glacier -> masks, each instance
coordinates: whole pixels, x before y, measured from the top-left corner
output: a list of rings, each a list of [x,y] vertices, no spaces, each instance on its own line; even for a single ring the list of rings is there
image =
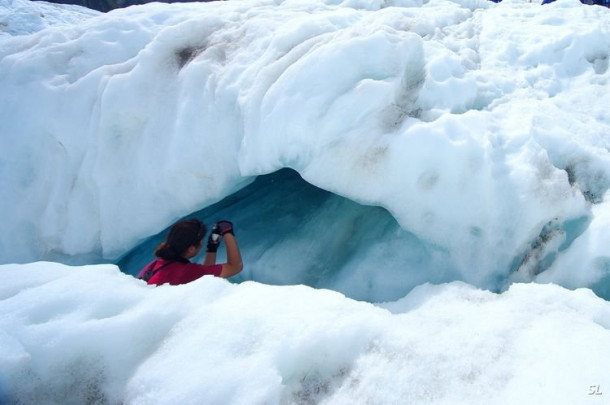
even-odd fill
[[[496,5],[485,1],[446,2],[376,1],[232,1],[207,4],[147,5],[81,18],[80,24],[59,24],[27,35],[5,34],[0,59],[2,101],[2,193],[0,251],[3,263],[58,260],[74,264],[117,262],[138,244],[166,228],[172,221],[218,202],[245,187],[257,177],[288,168],[296,171],[307,183],[360,204],[386,209],[417,246],[404,239],[393,250],[425,248],[448,258],[447,281],[461,280],[483,288],[500,290],[512,282],[542,279],[567,284],[570,260],[580,261],[579,282],[569,287],[605,285],[608,276],[607,257],[601,252],[571,253],[572,242],[596,227],[593,207],[603,203],[608,184],[607,40],[607,10],[566,1],[546,6],[516,1]],[[436,264],[447,260],[427,255],[419,271],[434,275]],[[264,225],[270,234],[278,224],[268,220]],[[337,274],[346,266],[339,265],[324,271]]]
[[[150,4],[101,13],[79,7],[21,0],[0,1],[0,267],[0,403],[291,403],[507,403],[596,403],[603,400],[610,376],[600,357],[609,350],[610,300],[609,129],[610,9],[569,0],[543,5],[523,0],[508,0],[497,4],[481,0],[233,0],[208,3]],[[185,286],[151,288],[132,277],[146,262],[172,222],[193,215],[209,224],[222,217],[234,221],[246,268],[229,282],[207,277]]]

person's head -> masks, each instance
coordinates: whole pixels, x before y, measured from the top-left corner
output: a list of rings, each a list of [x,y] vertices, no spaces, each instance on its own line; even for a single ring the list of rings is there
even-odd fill
[[[174,260],[182,258],[189,259],[197,255],[203,246],[203,238],[207,231],[205,224],[197,219],[187,219],[176,223],[172,226],[164,242],[159,245],[155,252],[155,256],[169,260]]]

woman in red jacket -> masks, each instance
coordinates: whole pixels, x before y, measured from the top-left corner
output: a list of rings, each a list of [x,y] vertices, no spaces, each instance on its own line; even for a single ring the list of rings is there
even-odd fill
[[[159,285],[167,283],[171,285],[184,284],[195,280],[205,275],[213,275],[219,277],[227,278],[239,273],[243,267],[241,256],[233,231],[233,224],[228,221],[218,221],[214,226],[208,239],[205,258],[203,264],[192,263],[188,260],[198,255],[203,246],[203,239],[207,230],[205,225],[197,219],[189,219],[178,222],[172,226],[165,241],[159,245],[155,252],[157,259],[147,265],[141,272],[138,278],[145,280],[148,284]],[[227,254],[227,262],[222,264],[216,264],[216,253],[221,240],[224,240]]]

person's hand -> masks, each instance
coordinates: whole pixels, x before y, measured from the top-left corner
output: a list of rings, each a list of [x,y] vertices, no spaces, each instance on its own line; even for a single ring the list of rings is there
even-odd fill
[[[206,250],[213,253],[217,252],[217,250],[220,244],[221,238],[221,234],[216,224],[213,227],[207,241],[207,246]]]
[[[225,234],[229,233],[233,235],[234,235],[232,222],[226,220],[222,220],[215,223],[213,230],[217,229],[220,235],[224,236]]]

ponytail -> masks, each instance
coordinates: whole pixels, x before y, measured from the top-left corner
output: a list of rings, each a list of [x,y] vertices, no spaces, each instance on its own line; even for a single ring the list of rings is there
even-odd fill
[[[162,258],[166,260],[176,260],[180,258],[180,256],[175,249],[166,242],[162,242],[157,248],[154,253],[156,257]]]

